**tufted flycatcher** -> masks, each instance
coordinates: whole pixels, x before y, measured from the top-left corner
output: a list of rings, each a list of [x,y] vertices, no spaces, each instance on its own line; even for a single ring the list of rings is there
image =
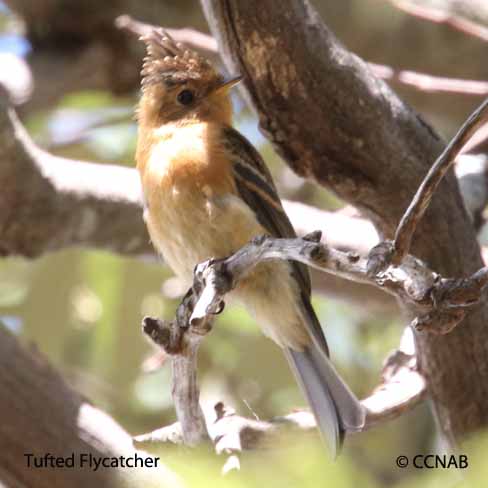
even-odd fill
[[[260,155],[246,138],[232,127],[232,109],[229,91],[241,78],[224,79],[207,60],[173,40],[163,29],[156,29],[144,38],[148,51],[142,70],[142,94],[138,109],[139,130],[136,157],[142,184],[145,206],[145,220],[154,245],[177,275],[191,285],[195,265],[211,258],[227,257],[249,242],[253,237],[265,234],[277,237],[296,237],[295,232],[283,208],[270,174]],[[311,285],[307,268],[300,263],[275,260],[259,264],[232,292],[254,316],[266,334],[282,348],[311,406],[323,437],[334,458],[339,453],[346,431],[359,431],[364,423],[364,409],[336,372],[330,361],[327,343],[319,322],[311,305]]]

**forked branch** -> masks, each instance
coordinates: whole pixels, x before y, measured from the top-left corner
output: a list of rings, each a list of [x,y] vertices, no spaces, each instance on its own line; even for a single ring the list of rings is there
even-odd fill
[[[295,411],[286,415],[273,418],[268,421],[254,418],[250,419],[239,415],[232,409],[219,402],[215,406],[213,411],[206,413],[208,432],[217,454],[223,454],[227,457],[223,467],[223,473],[240,468],[239,455],[243,451],[269,446],[274,447],[281,445],[280,439],[287,435],[297,435],[315,432],[316,422],[312,412],[305,410]],[[404,332],[398,349],[392,352],[385,361],[380,383],[369,396],[361,401],[367,411],[365,430],[374,427],[380,423],[394,419],[413,409],[426,398],[427,392],[425,380],[417,369],[413,333],[408,326]],[[136,436],[134,440],[136,447],[149,450],[166,443],[187,444],[184,433],[187,427],[181,422],[177,422],[149,433]],[[193,397],[193,401],[199,402]]]
[[[199,395],[196,379],[196,355],[201,339],[209,330],[213,317],[224,309],[225,297],[254,267],[265,261],[272,260],[298,261],[314,268],[355,281],[376,286],[399,298],[417,312],[411,324],[415,329],[438,334],[448,333],[463,319],[468,309],[478,302],[488,281],[488,268],[482,268],[469,277],[458,279],[440,276],[419,259],[408,254],[415,229],[427,208],[440,181],[466,143],[485,119],[488,111],[487,100],[471,116],[431,168],[398,226],[395,242],[385,241],[372,248],[367,257],[335,249],[320,241],[322,234],[319,230],[301,238],[284,239],[261,235],[229,257],[199,263],[195,269],[193,285],[179,306],[175,320],[167,322],[149,318],[144,319],[144,331],[172,357],[173,371],[173,393],[179,424],[162,429],[138,440],[161,440],[180,436],[183,442],[193,445],[209,438],[206,421],[199,404]],[[384,371],[382,384],[363,403],[367,410],[367,427],[400,414],[415,405],[424,397],[426,389],[424,380],[417,370],[413,345],[407,353],[401,348],[388,358]],[[227,431],[218,437],[220,443],[227,434],[232,441],[227,449],[234,465],[239,466],[234,456],[242,449],[242,426],[252,430],[248,421],[236,416],[218,414],[216,424],[226,419]],[[258,432],[276,432],[271,422],[255,426]],[[235,423],[239,428],[229,427],[228,423]]]
[[[440,182],[447,172],[452,166],[463,148],[476,132],[488,119],[488,98],[470,116],[433,165],[422,182],[410,204],[402,218],[396,230],[391,258],[391,262],[397,264],[403,260],[410,250],[412,239],[418,224],[425,213]]]

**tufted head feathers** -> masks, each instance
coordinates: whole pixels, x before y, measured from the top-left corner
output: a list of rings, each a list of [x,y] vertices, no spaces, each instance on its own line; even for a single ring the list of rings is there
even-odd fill
[[[154,29],[147,35],[141,38],[146,43],[147,49],[147,55],[144,60],[143,67],[141,72],[142,78],[142,87],[143,91],[149,86],[154,84],[163,82],[168,88],[193,80],[205,83],[213,84],[221,82],[223,78],[213,67],[209,62],[197,53],[189,49],[181,43],[176,43],[165,30],[161,29]]]
[[[165,123],[182,124],[205,122],[216,122],[230,125],[232,116],[232,107],[229,96],[229,89],[242,78],[237,77],[227,80],[213,68],[210,62],[195,52],[176,42],[162,29],[155,29],[142,39],[147,45],[147,55],[144,60],[142,72],[142,95],[137,112],[140,125],[159,127]]]

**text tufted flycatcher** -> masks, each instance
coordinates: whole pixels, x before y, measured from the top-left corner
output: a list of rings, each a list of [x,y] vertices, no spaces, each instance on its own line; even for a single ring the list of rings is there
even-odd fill
[[[253,237],[265,234],[277,237],[295,237],[295,232],[283,209],[271,176],[264,162],[251,143],[232,127],[232,108],[228,90],[241,78],[226,80],[202,57],[174,40],[161,28],[144,37],[148,53],[142,69],[142,94],[138,109],[139,130],[136,157],[141,179],[145,204],[145,218],[152,241],[173,271],[191,285],[195,265],[211,258],[227,257],[249,242]],[[364,409],[336,372],[330,361],[327,343],[310,301],[311,287],[307,268],[299,263],[275,260],[259,264],[232,292],[254,316],[266,334],[282,348],[311,406],[323,437],[334,458],[339,451],[346,431],[359,431],[364,423]]]

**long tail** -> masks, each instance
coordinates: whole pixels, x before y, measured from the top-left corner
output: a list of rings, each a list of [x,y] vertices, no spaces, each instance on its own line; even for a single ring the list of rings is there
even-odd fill
[[[363,427],[365,419],[365,410],[335,370],[325,352],[318,347],[316,343],[312,343],[305,351],[297,351],[286,348],[285,353],[300,385],[305,393],[314,414],[323,439],[328,447],[333,458],[339,455],[346,431],[358,431]]]

